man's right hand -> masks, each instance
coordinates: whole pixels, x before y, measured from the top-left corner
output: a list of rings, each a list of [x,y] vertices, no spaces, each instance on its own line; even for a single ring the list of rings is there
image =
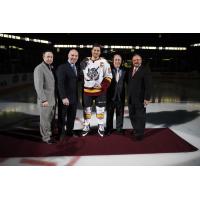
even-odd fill
[[[49,106],[48,101],[46,101],[42,103],[43,108],[44,107],[48,107]]]
[[[69,104],[69,99],[68,98],[64,98],[63,100],[62,98],[63,105],[68,106]]]
[[[100,89],[101,87],[101,86],[97,81],[94,86],[94,88]]]

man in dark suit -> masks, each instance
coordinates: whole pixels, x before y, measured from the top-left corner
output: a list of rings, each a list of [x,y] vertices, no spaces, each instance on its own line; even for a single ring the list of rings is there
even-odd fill
[[[146,107],[150,102],[151,92],[152,82],[151,73],[149,68],[142,65],[142,57],[137,54],[132,57],[132,64],[133,66],[129,72],[128,77],[128,98],[129,116],[134,130],[133,134],[134,133],[136,137],[136,139],[140,140],[144,137],[144,133],[146,118]]]
[[[113,57],[113,66],[112,71],[113,79],[112,79],[110,87],[108,88],[107,97],[107,107],[106,105],[107,112],[106,127],[106,132],[109,136],[112,133],[113,129],[113,121],[114,111],[116,108],[116,128],[118,133],[123,133],[123,120],[124,114],[125,94],[125,77],[126,71],[121,66],[122,62],[122,58],[119,54],[115,54]]]
[[[76,115],[78,98],[78,71],[75,65],[78,59],[78,51],[72,48],[69,52],[68,57],[68,61],[65,63],[59,66],[56,73],[57,78],[58,90],[60,102],[60,108],[58,112],[58,119],[60,126],[58,127],[59,133],[59,135],[61,131],[61,139],[63,139],[65,135],[72,136],[73,134],[74,123]]]

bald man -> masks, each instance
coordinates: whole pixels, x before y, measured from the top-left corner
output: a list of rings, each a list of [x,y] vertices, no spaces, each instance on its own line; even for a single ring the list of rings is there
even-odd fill
[[[76,65],[79,55],[77,50],[73,49],[71,49],[68,54],[68,58],[67,62],[59,66],[56,73],[57,78],[58,90],[60,102],[60,107],[58,115],[58,119],[60,123],[60,127],[58,127],[61,141],[65,136],[73,136],[73,133],[74,123],[76,115],[78,98],[78,71]]]

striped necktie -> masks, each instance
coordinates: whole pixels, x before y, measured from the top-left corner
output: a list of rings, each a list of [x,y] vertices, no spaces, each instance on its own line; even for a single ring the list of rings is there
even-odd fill
[[[119,70],[118,68],[116,71],[116,82],[120,81],[119,80],[119,75],[120,77]]]
[[[76,76],[77,76],[77,71],[75,65],[76,64],[71,64],[71,66]]]

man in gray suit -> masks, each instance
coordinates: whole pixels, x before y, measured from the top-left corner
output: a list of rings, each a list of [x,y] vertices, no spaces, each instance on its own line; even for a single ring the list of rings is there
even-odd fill
[[[51,125],[53,119],[55,115],[55,81],[54,76],[52,72],[53,66],[52,67],[53,59],[53,53],[50,51],[45,51],[43,54],[43,62],[38,65],[34,70],[34,83],[35,89],[37,93],[38,104],[40,116],[40,132],[42,136],[42,140],[46,143],[51,144],[55,143],[55,139],[51,138],[52,134],[52,130]]]

